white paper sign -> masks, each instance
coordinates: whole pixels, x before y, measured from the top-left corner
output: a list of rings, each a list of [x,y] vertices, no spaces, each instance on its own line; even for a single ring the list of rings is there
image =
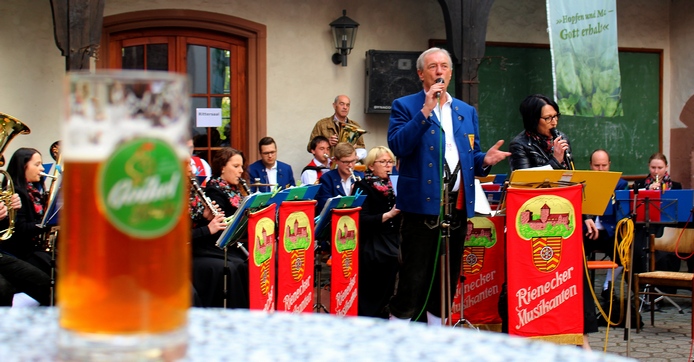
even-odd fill
[[[221,108],[196,108],[196,127],[220,127],[222,124],[222,112]]]

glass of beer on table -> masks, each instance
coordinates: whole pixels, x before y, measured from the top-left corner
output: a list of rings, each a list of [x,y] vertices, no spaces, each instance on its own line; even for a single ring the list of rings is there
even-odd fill
[[[140,71],[99,71],[95,73],[69,73],[67,77],[67,98],[61,149],[64,165],[62,189],[63,204],[60,217],[61,237],[58,251],[57,304],[59,308],[59,357],[64,360],[174,360],[185,357],[187,342],[187,311],[191,302],[190,271],[190,230],[187,175],[190,103],[186,76],[172,73]]]

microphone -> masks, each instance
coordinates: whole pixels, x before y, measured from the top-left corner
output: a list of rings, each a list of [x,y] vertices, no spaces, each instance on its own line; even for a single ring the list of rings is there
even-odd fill
[[[437,78],[435,81],[435,83],[443,83],[445,82],[443,78]],[[440,91],[435,93],[436,98],[439,99],[441,94],[441,92]]]
[[[555,139],[558,137],[562,137],[560,138],[564,139],[563,135],[557,131],[556,127],[550,129],[550,132],[554,140]],[[570,161],[572,160],[570,150],[570,148],[566,148],[568,149],[565,152],[566,158]]]

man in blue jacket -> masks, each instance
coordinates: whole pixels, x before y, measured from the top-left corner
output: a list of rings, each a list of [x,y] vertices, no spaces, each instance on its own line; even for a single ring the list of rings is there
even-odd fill
[[[248,170],[250,177],[251,184],[261,183],[262,184],[279,185],[280,187],[285,188],[295,185],[293,173],[291,166],[277,160],[277,148],[274,139],[270,137],[264,137],[259,142],[259,152],[262,158],[249,166]],[[269,192],[271,188],[270,186],[252,186],[251,191]]]
[[[317,204],[316,207],[316,215],[318,215],[322,210],[329,198],[337,196],[348,196],[352,195],[352,190],[355,183],[364,177],[363,173],[358,171],[354,171],[354,166],[358,160],[356,151],[354,146],[346,142],[341,142],[336,145],[334,149],[334,159],[337,165],[335,169],[323,174],[319,179],[320,187],[316,195]]]
[[[450,251],[450,291],[452,295],[458,280],[465,230],[467,218],[474,216],[474,177],[487,175],[491,166],[508,157],[510,153],[499,150],[504,141],[499,141],[485,153],[480,150],[478,119],[476,110],[469,105],[449,95],[446,90],[452,76],[452,61],[446,49],[431,48],[421,54],[417,61],[417,72],[423,85],[423,91],[397,99],[393,102],[388,132],[388,145],[400,160],[396,204],[403,214],[402,229],[401,261],[397,291],[389,306],[392,317],[399,319],[419,319],[426,309],[429,324],[441,324],[441,312],[439,272],[434,270],[439,267],[441,220],[449,217],[451,226]],[[446,198],[449,202],[450,216],[443,214]],[[447,188],[448,195],[443,194]]]
[[[610,214],[602,216],[590,215],[585,219],[586,229],[584,240],[584,246],[586,253],[597,250],[603,251],[607,255],[616,263],[621,264],[618,255],[614,255],[614,238],[617,221],[614,211]],[[610,165],[611,163],[609,154],[604,149],[597,149],[590,154],[590,169],[596,171],[610,171]],[[612,269],[608,269],[606,278],[603,285],[603,293],[601,293],[604,299],[609,293],[608,289],[609,283],[612,279]],[[628,187],[628,182],[620,178],[614,190],[626,190]],[[615,271],[615,279],[617,281],[624,268],[620,265]],[[608,207],[612,207],[611,203]]]

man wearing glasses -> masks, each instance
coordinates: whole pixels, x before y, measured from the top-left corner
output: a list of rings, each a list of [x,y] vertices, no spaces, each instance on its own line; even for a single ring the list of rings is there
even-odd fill
[[[277,160],[277,148],[274,139],[270,137],[264,137],[259,142],[259,152],[262,158],[249,166],[248,170],[251,182],[251,191],[269,192],[272,186],[267,185],[278,185],[283,188],[295,186],[295,183],[292,169],[290,165]],[[253,184],[261,184],[264,186],[253,186]]]
[[[452,73],[452,62],[447,50],[432,48],[421,54],[417,61],[417,72],[423,85],[423,91],[397,99],[393,103],[388,132],[388,145],[400,162],[396,205],[403,216],[401,230],[401,260],[397,290],[389,305],[390,313],[394,319],[406,320],[426,318],[430,324],[441,324],[441,283],[439,279],[438,259],[441,239],[443,215],[450,221],[450,266],[448,270],[451,282],[447,287],[452,295],[459,276],[465,229],[467,218],[474,216],[474,177],[487,175],[491,166],[506,158],[510,153],[499,150],[504,141],[499,141],[485,153],[480,150],[478,119],[476,110],[462,101],[454,98],[446,92]],[[450,210],[450,216],[443,213]]]
[[[337,144],[334,149],[334,157],[337,165],[336,169],[330,171],[322,175],[319,179],[320,187],[315,199],[318,201],[316,214],[320,213],[328,199],[335,196],[348,196],[352,194],[352,189],[355,182],[363,178],[364,174],[358,171],[352,171],[357,161],[357,155],[354,146],[346,142],[342,142]]]

